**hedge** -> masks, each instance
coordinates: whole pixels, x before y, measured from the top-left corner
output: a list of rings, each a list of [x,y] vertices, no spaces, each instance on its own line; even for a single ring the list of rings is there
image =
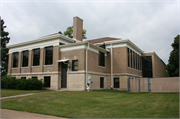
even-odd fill
[[[12,77],[8,75],[9,76],[3,76],[1,79],[1,88],[4,89],[10,89],[25,90],[41,90],[43,89],[43,85],[41,81],[35,78],[24,79],[22,78],[18,79],[14,77]]]

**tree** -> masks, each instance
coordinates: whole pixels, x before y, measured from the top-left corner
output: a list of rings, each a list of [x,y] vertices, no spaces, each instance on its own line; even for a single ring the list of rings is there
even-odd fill
[[[180,38],[178,34],[174,39],[174,43],[172,43],[173,50],[171,51],[167,66],[166,67],[168,74],[170,77],[179,77],[179,38]]]
[[[73,38],[73,26],[71,26],[66,29],[66,30],[63,34],[63,35],[67,36],[71,38]],[[83,29],[83,39],[87,39],[86,35],[86,31],[87,30]],[[62,33],[63,32],[59,31],[60,34],[62,34]]]
[[[1,42],[1,48],[0,46],[1,54],[1,76],[3,76],[7,74],[8,64],[8,53],[9,49],[7,48],[6,47],[7,43],[9,43],[10,37],[8,37],[9,33],[3,30],[7,27],[5,25],[4,27],[4,22],[1,18],[1,38],[0,36]]]

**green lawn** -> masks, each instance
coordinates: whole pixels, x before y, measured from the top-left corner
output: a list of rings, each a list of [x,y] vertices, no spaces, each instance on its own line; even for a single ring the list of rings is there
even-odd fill
[[[41,94],[28,96],[9,99],[5,99],[1,100],[1,108],[16,110],[25,111],[29,112],[56,116],[70,118],[179,118],[179,93],[163,93],[150,94],[148,93],[131,93],[109,90],[101,90],[99,91],[92,91],[88,92],[82,91],[68,91],[43,93]]]
[[[15,90],[5,89],[1,89],[1,97],[4,97],[11,96],[24,94],[33,93],[44,92],[49,91],[51,90]]]

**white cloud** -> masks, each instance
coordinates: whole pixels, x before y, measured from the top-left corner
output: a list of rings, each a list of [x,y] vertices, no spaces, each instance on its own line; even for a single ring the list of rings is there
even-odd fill
[[[155,51],[163,60],[167,65],[170,52],[172,50],[171,45],[175,37],[178,33],[178,6],[177,1],[149,1],[143,2],[132,1],[104,2],[65,2],[51,1],[45,0],[49,2],[38,1],[34,2],[30,1],[22,2],[2,2],[2,16],[7,26],[6,32],[7,30],[10,34],[10,44],[21,42],[23,41],[35,39],[39,37],[55,33],[59,31],[64,32],[68,26],[72,26],[73,22],[73,17],[78,16],[83,19],[84,27],[87,31],[87,36],[88,40],[103,37],[109,37],[128,38],[135,44],[144,51]]]

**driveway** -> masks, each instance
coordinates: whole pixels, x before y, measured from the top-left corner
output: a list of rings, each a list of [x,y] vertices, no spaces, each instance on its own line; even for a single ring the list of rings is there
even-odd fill
[[[13,119],[66,119],[64,118],[54,116],[51,116],[40,114],[31,113],[22,111],[17,111],[5,109],[1,109],[1,119],[8,119],[6,118]]]

